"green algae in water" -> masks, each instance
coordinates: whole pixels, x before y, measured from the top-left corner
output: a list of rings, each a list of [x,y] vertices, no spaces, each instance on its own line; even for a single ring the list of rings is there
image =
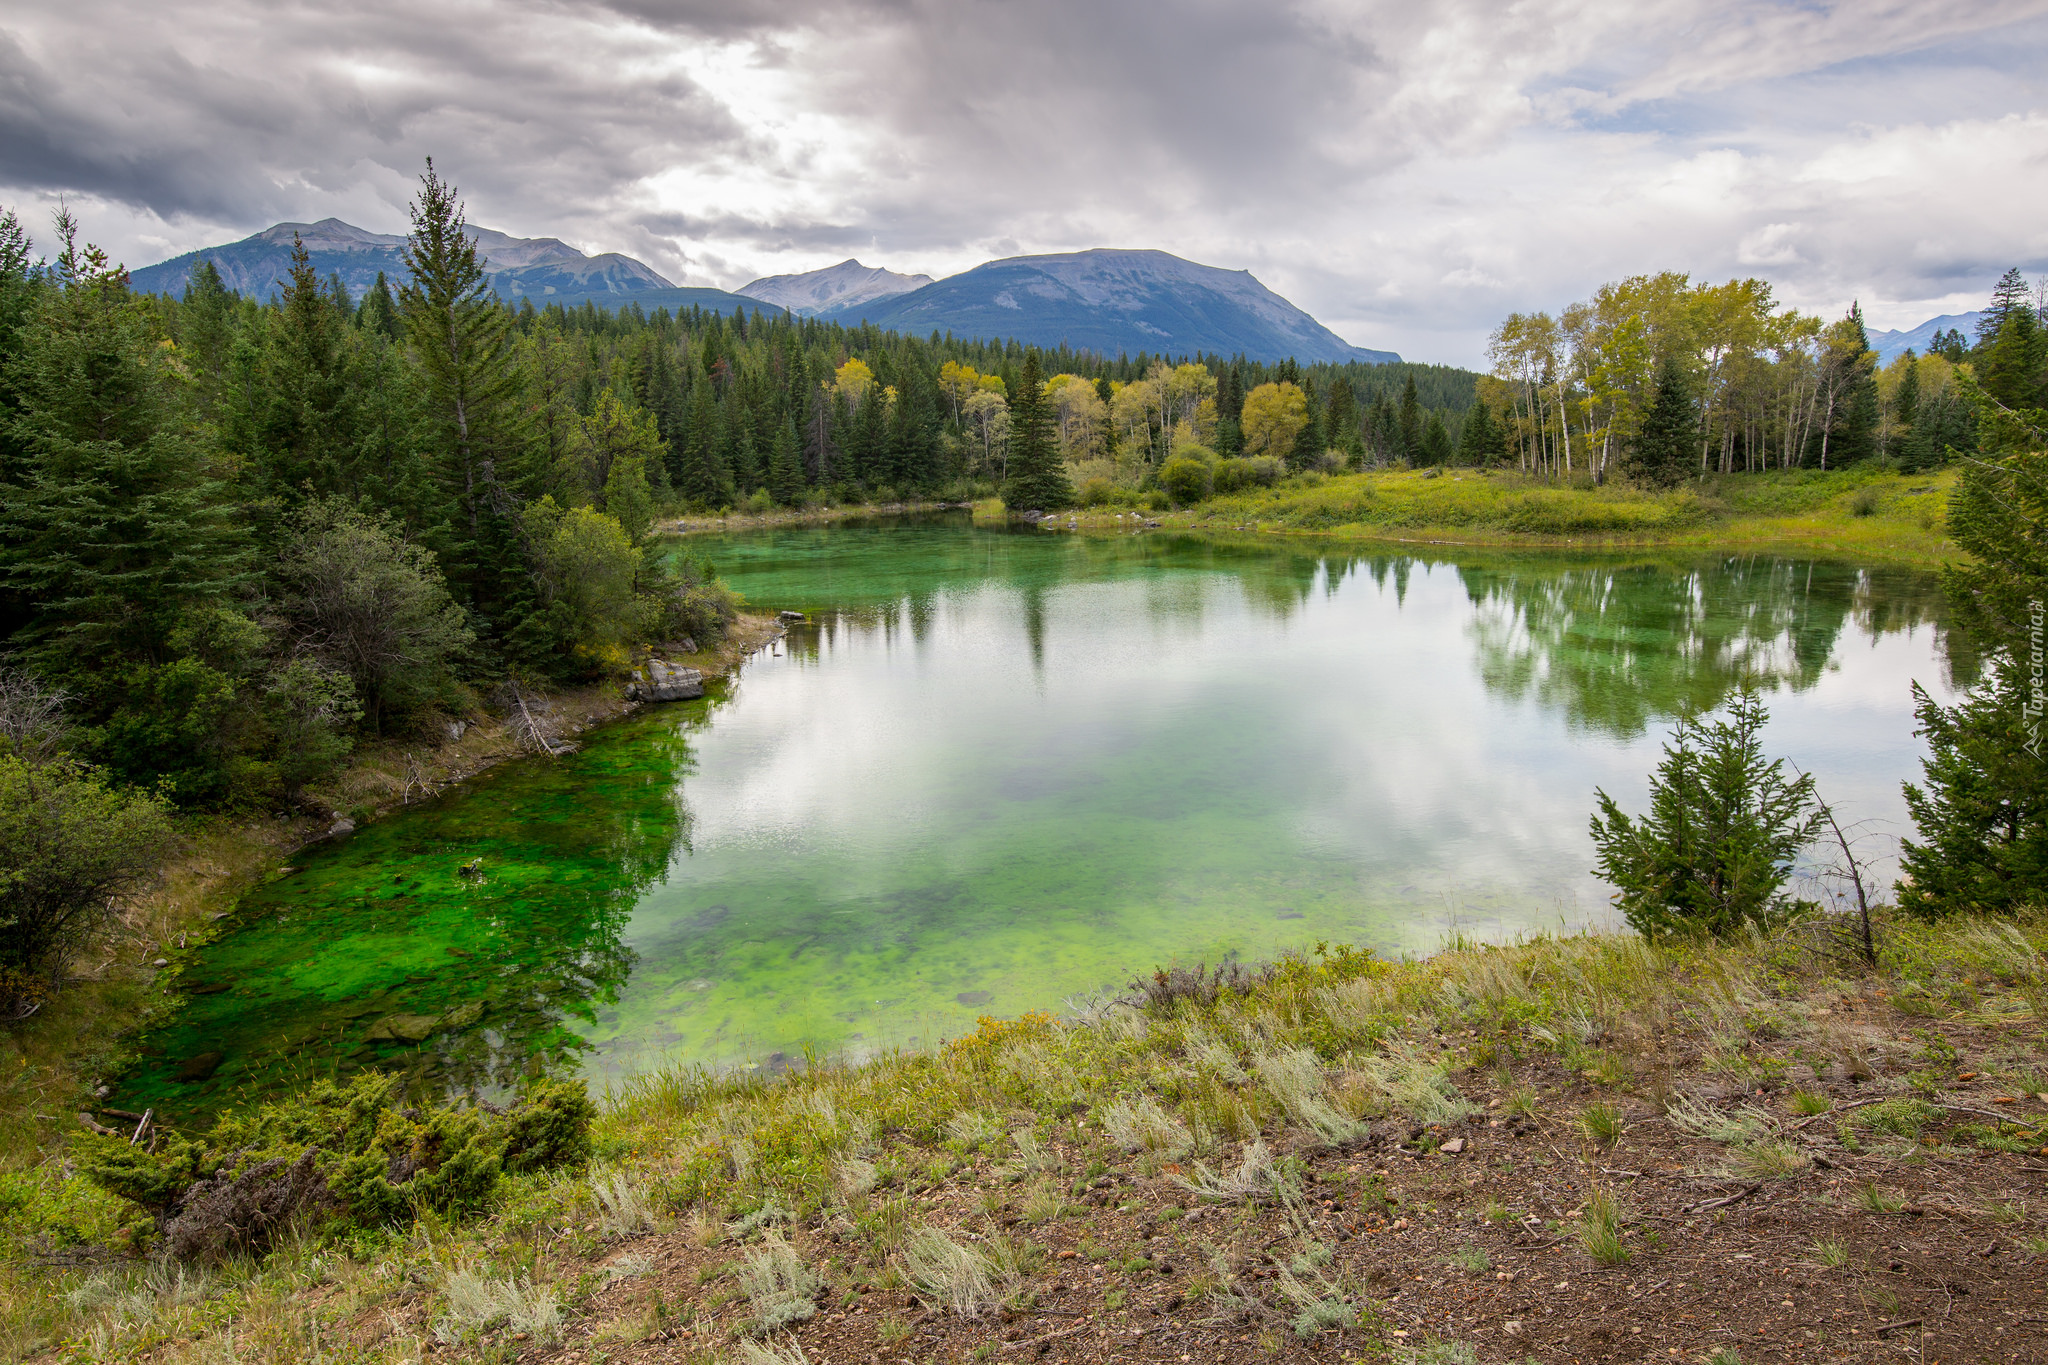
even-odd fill
[[[365,830],[252,897],[239,930],[203,951],[187,979],[233,988],[193,998],[125,1088],[133,1103],[189,1106],[321,1068],[399,1064],[434,1086],[503,1086],[533,1066],[577,1066],[603,1079],[675,1063],[780,1065],[802,1055],[910,1046],[1121,982],[1161,962],[1270,955],[1328,938],[1395,952],[1427,949],[1449,927],[1488,935],[1605,919],[1584,827],[1594,785],[1637,802],[1665,729],[1683,707],[1712,707],[1745,675],[1772,691],[1771,747],[1817,772],[1832,801],[1865,817],[1902,819],[1897,783],[1917,769],[1907,680],[1943,687],[1937,588],[1923,576],[1804,561],[1477,555],[1450,561],[1157,536],[1095,537],[920,523],[691,539],[758,608],[798,608],[814,618],[706,702],[661,709],[593,734],[578,755],[521,763]],[[178,1082],[181,1065],[219,1053],[209,1079]],[[467,886],[455,869],[481,853],[487,878]]]
[[[621,935],[641,895],[664,876],[676,851],[687,847],[688,823],[677,789],[691,765],[690,737],[720,693],[715,684],[706,700],[636,717],[603,732],[601,741],[562,758],[504,765],[440,798],[370,825],[343,842],[303,852],[298,870],[251,893],[240,906],[231,931],[199,951],[182,978],[191,998],[171,1023],[147,1037],[144,1058],[121,1087],[127,1100],[171,1113],[209,1107],[229,1096],[272,1093],[309,1077],[371,1065],[410,1072],[424,1086],[461,1091],[502,1092],[539,1067],[566,1067],[588,1048],[589,1023],[629,976],[634,960]],[[461,868],[480,859],[478,876]]]

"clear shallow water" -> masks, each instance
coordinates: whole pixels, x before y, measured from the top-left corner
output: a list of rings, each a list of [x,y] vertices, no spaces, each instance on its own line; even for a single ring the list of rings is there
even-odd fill
[[[1397,952],[1428,949],[1452,927],[1486,935],[1608,918],[1585,827],[1597,785],[1639,809],[1659,746],[1682,706],[1712,707],[1747,672],[1771,691],[1770,748],[1807,768],[1846,815],[1903,828],[1899,781],[1918,772],[1909,682],[1948,692],[1936,586],[1926,576],[1801,560],[1332,555],[1304,546],[974,529],[958,520],[691,539],[757,607],[804,609],[814,620],[702,701],[658,709],[601,732],[570,758],[517,764],[365,830],[246,899],[238,926],[186,970],[201,994],[150,1039],[124,1093],[174,1110],[370,1061],[461,1088],[502,1084],[531,1065],[574,1065],[608,1079],[668,1063],[764,1063],[922,1042],[1123,981],[1162,962],[1268,956],[1326,938]],[[177,1080],[192,1058],[221,1055],[206,1080]],[[481,854],[487,876],[466,883],[456,865]],[[427,1038],[392,1037],[394,1015]]]

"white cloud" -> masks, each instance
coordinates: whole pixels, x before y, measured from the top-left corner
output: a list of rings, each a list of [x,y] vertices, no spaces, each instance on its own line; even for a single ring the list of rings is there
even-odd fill
[[[1880,325],[1906,323],[1975,299],[2007,264],[2048,264],[2041,202],[2048,127],[2032,74],[2048,44],[2048,0],[1563,0],[1406,2],[1193,0],[1106,6],[1075,0],[871,0],[867,4],[478,0],[447,6],[223,2],[199,9],[109,0],[21,11],[0,23],[0,201],[35,207],[69,194],[94,234],[135,265],[289,219],[334,215],[397,231],[420,159],[431,152],[468,195],[473,222],[638,255],[674,278],[725,285],[844,259],[945,274],[997,254],[1146,245],[1255,274],[1357,342],[1474,364],[1490,324],[1509,309],[1554,308],[1611,277],[1650,269],[1766,274],[1786,301],[1835,312],[1857,297]]]

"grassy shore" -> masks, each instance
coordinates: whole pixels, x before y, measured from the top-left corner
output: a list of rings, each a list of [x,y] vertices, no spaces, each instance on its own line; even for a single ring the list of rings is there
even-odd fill
[[[1151,520],[1176,528],[1312,535],[1339,541],[1587,548],[1664,547],[1705,551],[1775,549],[1934,568],[1958,553],[1945,537],[1945,507],[1954,472],[1907,476],[1884,470],[1836,472],[1795,471],[1711,479],[1670,492],[1652,493],[1615,486],[1562,487],[1507,471],[1425,470],[1376,472],[1292,479],[1279,486],[1216,497],[1191,507],[1164,513],[1105,506],[1062,515],[1059,524],[1108,529]]]
[[[128,906],[110,932],[74,963],[71,976],[33,1017],[7,1026],[11,1055],[0,1061],[0,1171],[27,1169],[62,1152],[98,1082],[120,1073],[129,1039],[180,1000],[164,983],[175,975],[158,967],[203,944],[242,893],[277,874],[295,850],[325,836],[337,818],[365,823],[532,750],[503,715],[481,712],[465,720],[459,735],[373,742],[360,748],[343,768],[310,791],[301,810],[255,817],[193,816],[181,821],[174,849],[153,890]],[[529,707],[548,735],[559,742],[632,709],[618,683],[529,697]],[[743,616],[725,641],[694,656],[674,655],[672,661],[720,676],[781,633],[779,624],[767,617]]]
[[[590,1170],[512,1180],[496,1208],[460,1225],[430,1217],[341,1243],[308,1237],[260,1262],[174,1269],[118,1253],[126,1212],[51,1163],[3,1178],[9,1256],[0,1271],[0,1344],[16,1357],[168,1362],[516,1360],[748,1362],[1115,1360],[1460,1362],[1823,1359],[1906,1348],[1910,1359],[2041,1361],[2048,1308],[2048,917],[1999,922],[1881,923],[1878,966],[1861,967],[1818,925],[1765,942],[1654,946],[1624,935],[1545,938],[1500,948],[1457,943],[1426,961],[1395,964],[1340,950],[1292,962],[1224,991],[1183,974],[1064,1017],[994,1021],[933,1053],[767,1074],[657,1075],[608,1098]]]

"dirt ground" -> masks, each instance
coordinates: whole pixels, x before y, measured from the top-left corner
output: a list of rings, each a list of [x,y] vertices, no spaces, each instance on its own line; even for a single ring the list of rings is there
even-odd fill
[[[1815,1071],[1794,1061],[1762,1088],[1690,1072],[1682,1055],[1647,1088],[1723,1112],[1769,1117],[1778,1145],[1771,1161],[1739,1170],[1729,1144],[1687,1134],[1644,1094],[1611,1103],[1622,1129],[1612,1142],[1590,1137],[1584,1115],[1611,1095],[1545,1056],[1459,1075],[1459,1085],[1485,1112],[1449,1129],[1380,1123],[1367,1138],[1335,1149],[1265,1138],[1303,1163],[1300,1207],[1206,1204],[1181,1183],[1182,1166],[1133,1155],[1104,1162],[1102,1138],[1080,1114],[1062,1120],[1052,1141],[1065,1208],[1025,1220],[1019,1183],[984,1156],[926,1189],[914,1179],[902,1192],[916,1218],[967,1240],[1009,1239],[1026,1273],[1004,1308],[977,1319],[959,1317],[860,1267],[861,1232],[842,1214],[781,1231],[827,1283],[814,1314],[790,1332],[811,1365],[1009,1359],[1054,1362],[1359,1360],[1601,1362],[2048,1362],[2048,1149],[1996,1150],[1968,1145],[1971,1124],[2047,1142],[2048,1095],[2010,1093],[1976,1079],[1968,1057],[2002,1043],[1998,1032],[1865,1010],[1858,1048],[1884,1071],[1884,1057],[1951,1049],[1959,1070],[1931,1097],[1942,1111],[1917,1139],[1858,1130],[1855,1116],[1880,1101],[1856,1060]],[[715,1224],[602,1241],[592,1227],[564,1229],[541,1259],[549,1275],[584,1273],[594,1288],[560,1347],[540,1352],[500,1339],[523,1360],[631,1362],[735,1361],[749,1303],[734,1275],[747,1249]],[[1353,1285],[1369,1306],[1355,1327],[1297,1334],[1287,1280]],[[1619,1205],[1620,1250],[1597,1262],[1580,1232],[1595,1190]],[[1801,1116],[1786,1101],[1796,1092],[1833,1101],[1831,1112]],[[1220,1171],[1243,1151],[1234,1143],[1210,1159]]]

